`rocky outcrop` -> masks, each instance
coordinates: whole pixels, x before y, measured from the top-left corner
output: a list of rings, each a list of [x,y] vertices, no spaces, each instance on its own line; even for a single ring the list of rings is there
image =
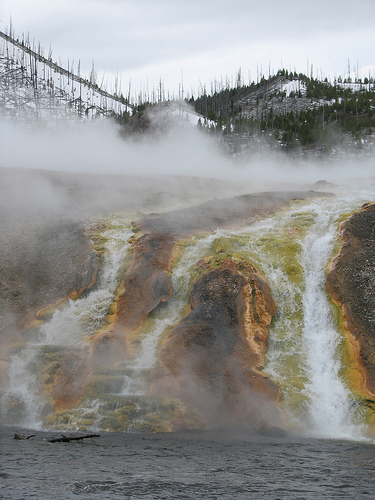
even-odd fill
[[[27,225],[18,225],[13,228],[11,234],[0,233],[0,240],[2,251],[0,262],[0,338],[1,350],[5,353],[6,347],[21,339],[20,335],[34,319],[38,319],[45,310],[54,306],[60,301],[69,297],[76,297],[94,284],[99,265],[96,254],[86,234],[82,223],[57,219],[56,221],[45,223],[37,222]]]
[[[331,296],[341,306],[344,322],[352,348],[352,353],[355,360],[349,375],[358,392],[371,399],[375,400],[375,205],[365,205],[363,210],[351,216],[348,220],[341,224],[340,235],[343,243],[340,252],[332,261],[327,279],[327,289]]]
[[[155,377],[159,377],[154,386],[154,390],[179,398],[195,407],[205,418],[207,427],[234,425],[259,429],[282,427],[282,419],[276,404],[280,395],[277,385],[261,373],[268,327],[276,310],[268,284],[251,263],[245,262],[236,263],[228,257],[216,268],[208,268],[206,273],[196,281],[191,292],[191,311],[168,335],[159,354],[164,368],[156,368]],[[207,260],[201,264],[207,267]]]
[[[113,323],[109,329],[94,335],[84,343],[87,348],[79,350],[74,349],[68,355],[59,371],[51,393],[55,410],[59,410],[74,407],[83,395],[87,378],[92,371],[112,366],[127,359],[132,356],[130,340],[140,329],[147,315],[161,302],[167,301],[173,293],[173,287],[167,273],[170,268],[175,240],[169,235],[143,235],[133,241],[133,258],[131,266],[122,283],[121,290],[117,299],[117,307]]]
[[[117,315],[115,325],[116,330],[120,329],[127,331],[138,330],[146,316],[161,302],[167,301],[173,293],[173,288],[167,273],[170,269],[172,259],[173,251],[176,241],[170,234],[145,234],[134,241],[134,253],[132,265],[123,282],[123,290],[118,297],[117,306]]]

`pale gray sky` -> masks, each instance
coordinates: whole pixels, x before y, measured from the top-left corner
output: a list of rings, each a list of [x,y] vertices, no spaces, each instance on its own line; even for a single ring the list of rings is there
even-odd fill
[[[82,72],[88,75],[94,59],[100,82],[104,74],[110,91],[113,87],[114,75],[118,72],[125,95],[131,78],[133,88],[157,86],[159,79],[163,81],[166,88],[177,93],[183,77],[185,91],[196,93],[200,83],[206,84],[209,91],[211,81],[236,74],[240,66],[245,83],[257,78],[257,68],[268,76],[269,64],[274,71],[281,66],[306,73],[313,63],[315,77],[317,71],[327,77],[346,76],[349,58],[352,71],[358,68],[374,76],[375,62],[375,0],[262,0],[53,0],[0,0],[0,29],[7,29],[11,17],[16,36],[29,32],[31,38],[48,48],[51,42],[54,59],[66,66],[68,59],[76,66],[80,58]]]

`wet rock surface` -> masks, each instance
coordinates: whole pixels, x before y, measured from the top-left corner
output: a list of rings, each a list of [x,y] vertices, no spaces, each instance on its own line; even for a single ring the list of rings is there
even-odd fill
[[[236,263],[228,257],[216,268],[210,269],[196,281],[191,292],[191,312],[168,334],[160,353],[160,360],[166,369],[159,369],[160,380],[156,382],[154,391],[160,389],[164,391],[168,388],[171,394],[195,406],[206,419],[206,425],[211,427],[236,424],[244,427],[257,429],[282,426],[282,420],[276,405],[280,395],[277,385],[261,374],[267,329],[276,310],[268,285],[263,277],[249,262]]]
[[[341,307],[346,328],[349,332],[353,350],[358,362],[357,372],[359,371],[357,383],[361,392],[375,400],[375,205],[364,206],[364,210],[353,215],[341,225],[340,234],[342,245],[339,255],[333,259],[327,279],[327,288],[331,296]]]
[[[151,214],[143,217],[140,223],[141,231],[148,233],[167,233],[177,236],[184,237],[201,232],[211,232],[219,228],[232,228],[251,223],[255,220],[264,217],[285,207],[292,201],[327,196],[333,196],[328,193],[321,193],[314,191],[286,191],[284,192],[265,192],[234,197],[227,199],[215,199],[194,207],[158,214]]]
[[[43,222],[37,220],[26,224],[8,228],[0,236],[1,253],[0,266],[0,314],[1,318],[0,333],[0,342],[5,346],[17,338],[17,332],[22,332],[32,320],[38,317],[38,312],[54,305],[62,299],[77,296],[94,284],[99,265],[95,251],[85,233],[84,224],[74,221],[68,221],[57,218],[53,221]]]
[[[132,330],[138,329],[148,313],[152,311],[159,303],[167,301],[171,296],[173,292],[172,284],[167,274],[170,269],[172,258],[172,253],[176,240],[168,234],[146,234],[136,239],[134,245],[134,253],[132,265],[123,282],[123,289],[118,298],[116,325],[116,329]]]
[[[69,351],[64,359],[56,381],[52,388],[51,393],[54,411],[57,411],[63,408],[72,408],[79,402],[82,396],[82,389],[87,377],[89,373],[89,367],[87,362],[88,354],[87,349],[83,348],[76,348]]]

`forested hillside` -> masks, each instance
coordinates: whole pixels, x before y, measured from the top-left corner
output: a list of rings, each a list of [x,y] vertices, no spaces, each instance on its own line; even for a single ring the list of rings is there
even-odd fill
[[[373,77],[336,79],[332,83],[327,79],[310,77],[283,69],[268,77],[260,76],[257,83],[244,84],[240,69],[235,80],[212,84],[210,94],[202,85],[197,96],[185,94],[181,91],[178,98],[171,97],[160,78],[158,88],[146,93],[138,92],[130,84],[125,98],[117,81],[113,92],[107,92],[104,80],[99,84],[94,62],[89,77],[83,77],[80,73],[80,62],[74,66],[74,61],[68,62],[67,69],[53,61],[51,48],[48,53],[39,44],[31,43],[29,38],[16,38],[12,32],[8,34],[0,32],[0,111],[4,117],[19,120],[39,121],[51,123],[69,119],[87,119],[104,116],[113,118],[120,124],[123,136],[167,130],[176,125],[176,120],[170,120],[173,116],[187,117],[186,123],[195,124],[220,138],[228,154],[235,156],[257,148],[281,149],[286,151],[330,155],[345,152],[347,147],[353,147],[365,153],[375,148],[375,85]]]
[[[227,87],[210,95],[205,92],[198,99],[191,98],[190,102],[205,118],[200,124],[213,132],[232,136],[229,142],[237,137],[263,137],[265,141],[271,136],[285,149],[295,148],[299,145],[307,147],[317,146],[327,148],[340,144],[348,139],[363,145],[367,142],[372,142],[375,125],[375,89],[373,80],[367,78],[353,82],[349,79],[344,81],[340,78],[332,83],[326,79],[322,81],[302,74],[290,73],[286,70],[279,70],[277,74],[267,79],[263,77],[259,82],[246,86],[238,84],[231,88]]]

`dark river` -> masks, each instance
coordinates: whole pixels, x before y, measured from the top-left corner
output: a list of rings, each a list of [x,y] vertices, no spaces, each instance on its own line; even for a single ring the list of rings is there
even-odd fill
[[[220,433],[190,432],[171,434],[101,433],[99,438],[67,443],[49,443],[48,439],[61,436],[55,433],[4,428],[0,429],[1,443],[0,498],[5,499],[123,499],[270,499],[375,498],[375,445],[371,443],[297,438],[274,438],[234,435]],[[15,431],[23,437],[36,433],[35,437],[25,440],[14,440]]]

